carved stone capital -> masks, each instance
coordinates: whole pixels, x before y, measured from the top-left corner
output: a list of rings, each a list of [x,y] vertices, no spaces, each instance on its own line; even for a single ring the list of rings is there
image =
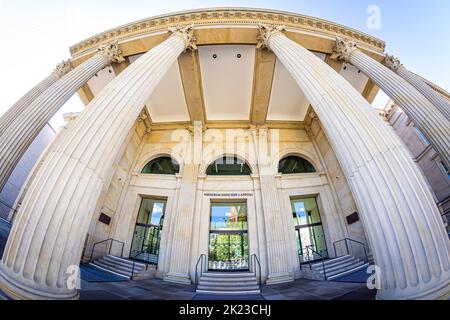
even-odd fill
[[[70,60],[64,60],[56,66],[53,72],[57,74],[59,78],[63,76],[72,70],[72,68]]]
[[[186,46],[186,50],[190,49],[191,50],[197,50],[196,39],[195,35],[194,34],[194,25],[188,25],[190,26],[176,27],[170,27],[168,31],[174,35],[180,36],[185,42]]]
[[[333,52],[331,56],[332,59],[338,60],[342,60],[347,62],[349,61],[352,54],[354,51],[358,50],[356,42],[337,37],[336,40],[336,44],[334,48],[333,47]]]
[[[269,41],[272,36],[276,34],[282,33],[286,28],[285,26],[268,25],[264,24],[259,24],[258,27],[259,31],[257,39],[257,49],[261,50],[262,49],[269,49],[270,51],[269,45]]]
[[[118,40],[102,45],[98,48],[97,53],[98,54],[102,55],[107,58],[110,63],[120,63],[125,61],[124,57],[122,56],[122,52],[120,48],[119,47]]]
[[[390,69],[395,72],[399,71],[398,70],[402,65],[399,59],[392,55],[386,55],[384,62],[384,65]]]

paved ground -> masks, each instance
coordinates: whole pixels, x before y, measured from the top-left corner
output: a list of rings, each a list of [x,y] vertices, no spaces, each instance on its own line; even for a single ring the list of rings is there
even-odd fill
[[[122,299],[143,300],[229,300],[231,297],[225,296],[195,295],[193,286],[181,285],[174,284],[155,279],[150,279],[146,280],[109,283],[92,283],[82,281],[81,300],[118,300]],[[375,298],[375,292],[367,290],[365,284],[322,281],[298,280],[291,283],[267,287],[263,287],[262,296],[243,296],[233,297],[237,300],[259,300],[263,299],[268,300],[371,300]]]
[[[118,282],[106,282],[98,283],[82,281],[81,286],[80,298],[83,300],[121,300],[125,299],[140,300],[230,300],[229,296],[219,296],[195,295],[193,286],[173,284],[156,279],[150,279],[146,280]],[[232,298],[238,300],[259,300],[263,299],[268,300],[370,300],[375,298],[375,291],[369,291],[364,284],[356,283],[303,280],[298,280],[291,283],[272,286],[264,286],[263,291],[261,296],[239,296]],[[10,229],[10,225],[0,219],[0,257],[3,252]],[[0,292],[0,300],[2,296]]]

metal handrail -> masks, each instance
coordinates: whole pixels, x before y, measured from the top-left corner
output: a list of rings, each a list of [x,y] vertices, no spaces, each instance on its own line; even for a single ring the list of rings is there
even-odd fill
[[[203,258],[207,259],[205,254],[201,254],[197,262],[195,270],[195,277],[194,288],[194,292],[198,291],[197,290],[199,277],[198,274],[198,266],[200,262],[202,262],[200,266],[201,266],[200,274],[200,278],[202,276],[203,272]]]
[[[363,246],[365,257],[365,263],[369,263],[368,256],[366,248],[366,245],[362,242],[349,238],[345,238],[334,242],[333,245],[336,259],[337,258],[339,257],[336,250],[336,244],[345,241],[347,254],[350,254],[348,243],[347,241],[355,243]]]
[[[321,254],[317,251],[313,249],[311,245],[307,245],[305,248],[309,251],[310,249],[314,256],[314,253],[318,255],[321,259],[322,265],[324,276],[324,280],[327,280],[327,278],[325,264],[323,255]],[[309,264],[310,270],[312,269],[312,263]]]
[[[110,241],[111,243],[110,247],[109,245],[108,255],[112,254],[111,253],[112,243],[116,242],[121,244],[121,256],[119,257],[123,257],[124,245],[126,244],[123,242],[115,239],[109,238],[111,239],[108,239],[98,242],[93,245],[91,253],[90,262],[94,261],[93,260],[94,253],[95,249],[96,246],[103,243],[108,242]]]
[[[250,259],[251,263],[252,270],[251,270],[254,274],[260,288],[261,294],[262,292],[262,279],[261,268],[261,264],[259,259],[256,254],[252,254]],[[258,265],[258,269],[259,273],[257,277],[257,274],[255,266],[256,262]]]

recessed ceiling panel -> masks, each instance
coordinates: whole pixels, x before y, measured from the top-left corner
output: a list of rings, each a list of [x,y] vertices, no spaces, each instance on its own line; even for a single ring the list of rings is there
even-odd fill
[[[356,67],[347,63],[344,63],[341,70],[341,74],[358,92],[362,93],[364,90],[368,80],[368,77],[357,69]]]
[[[249,120],[250,115],[255,57],[255,46],[245,45],[218,45],[214,46],[203,46],[199,47],[199,52],[202,82],[206,113],[208,120]]]
[[[157,86],[148,101],[146,105],[152,121],[153,123],[189,121],[190,119],[187,107],[179,67],[177,60],[170,68],[168,72]],[[142,55],[136,55],[128,58],[132,64]]]
[[[277,59],[276,63],[271,95],[268,112],[267,120],[272,121],[303,121],[308,110],[310,104],[295,80],[292,77],[282,63]],[[325,58],[325,54],[317,52],[312,52],[323,61]]]
[[[110,66],[101,70],[91,79],[87,82],[91,91],[95,97],[110,81],[112,81],[115,77],[115,75],[112,67]]]
[[[281,62],[277,58],[271,94],[268,111],[267,120],[292,121],[303,121],[309,106],[309,102],[300,89],[297,83],[288,72]]]

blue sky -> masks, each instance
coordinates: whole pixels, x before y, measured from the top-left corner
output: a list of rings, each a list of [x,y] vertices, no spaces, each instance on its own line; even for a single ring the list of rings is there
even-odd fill
[[[450,62],[448,58],[450,51],[450,0],[431,0],[427,1],[409,0],[325,0],[231,1],[206,1],[188,0],[184,1],[104,0],[90,1],[86,0],[72,1],[63,0],[55,1],[46,0],[34,1],[17,0],[13,1],[0,0],[0,28],[1,32],[0,57],[2,64],[0,76],[0,115],[33,86],[49,74],[58,62],[69,57],[68,46],[102,31],[136,20],[160,14],[196,8],[234,6],[275,9],[289,11],[321,18],[346,25],[380,38],[388,43],[386,51],[398,57],[407,68],[427,78],[450,91]],[[381,29],[368,29],[367,24],[368,15],[367,8],[371,5],[377,5],[381,11]],[[78,98],[74,96],[51,122],[55,126],[62,125],[61,113],[81,110],[82,106]],[[383,99],[378,99],[377,103],[384,103]]]

